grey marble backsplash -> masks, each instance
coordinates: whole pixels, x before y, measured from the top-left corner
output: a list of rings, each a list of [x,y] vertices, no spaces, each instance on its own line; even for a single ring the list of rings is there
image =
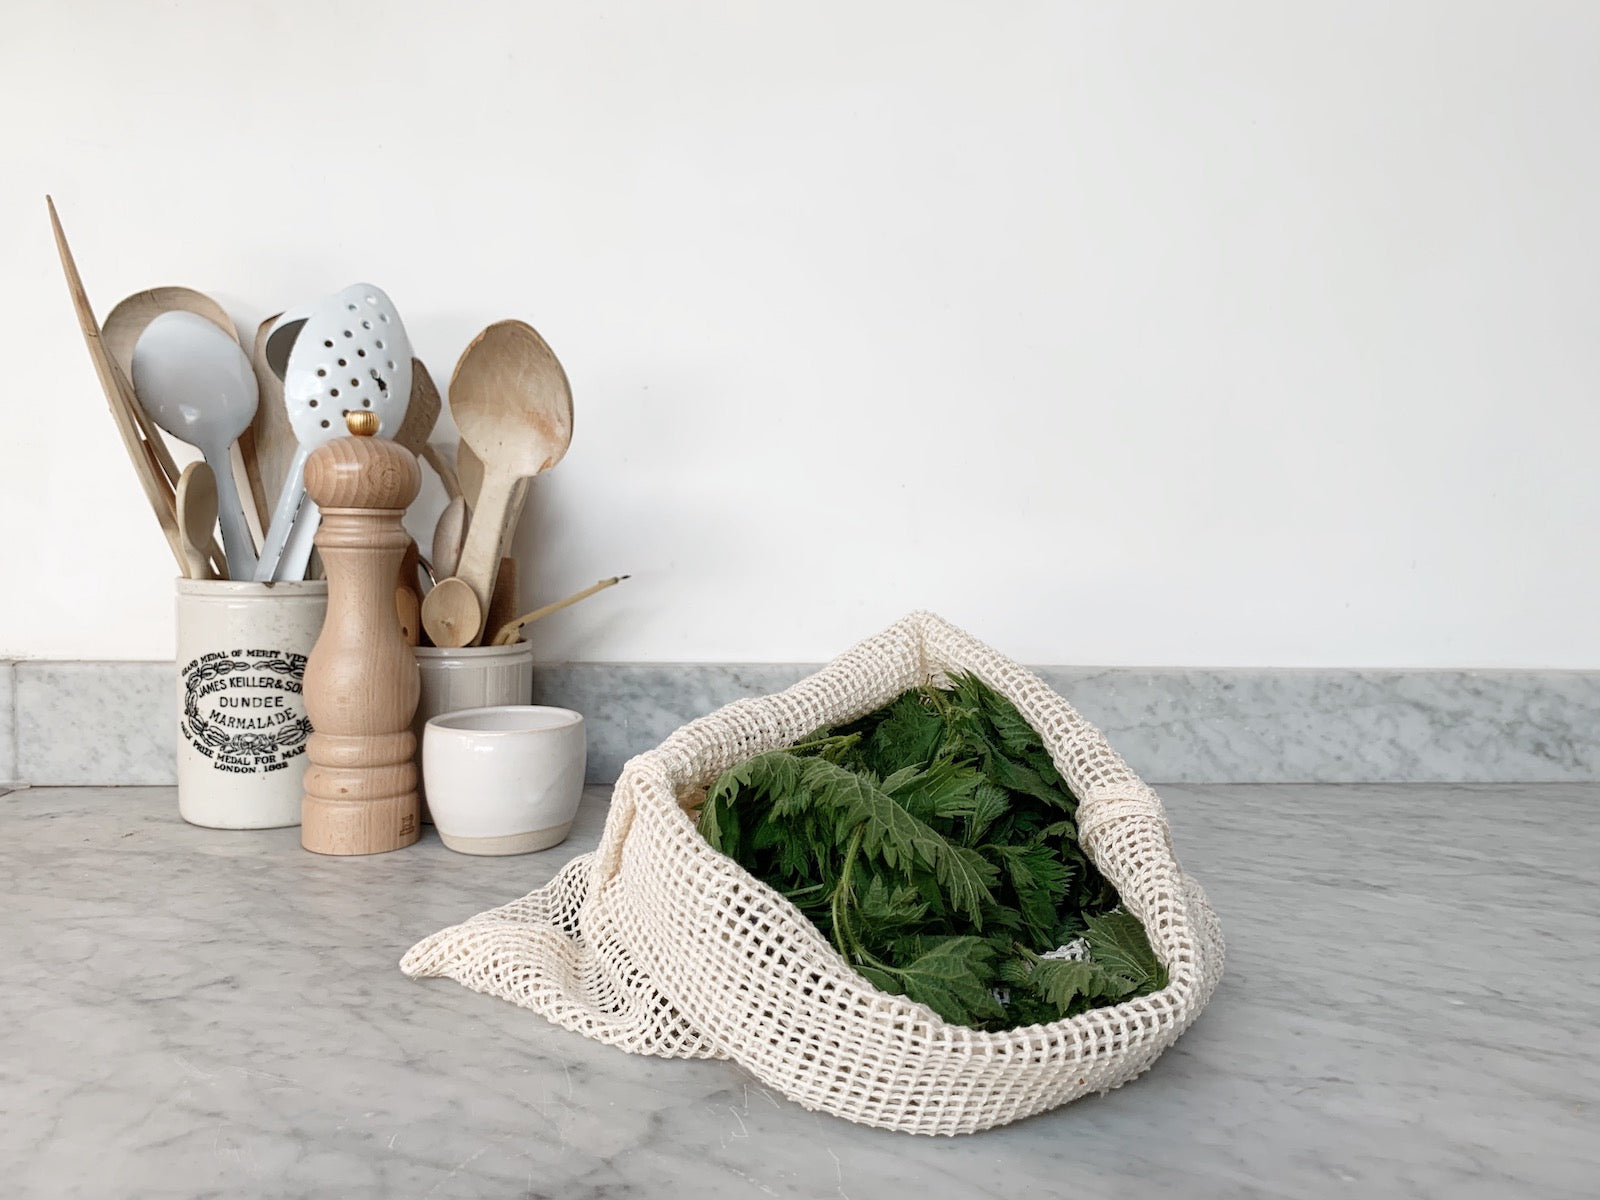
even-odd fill
[[[15,753],[17,740],[15,727],[14,666],[10,663],[0,662],[0,789],[19,778]]]
[[[1153,782],[1227,783],[1464,782],[1585,782],[1600,779],[1600,673],[1561,671],[1231,670],[1040,667],[1038,673],[1102,730],[1137,772]],[[174,779],[175,683],[171,663],[22,661],[0,664],[0,786],[171,784]],[[806,665],[742,664],[589,664],[536,666],[533,700],[584,712],[589,729],[591,782],[610,783],[628,758],[656,744],[678,726],[734,699],[782,689],[815,668]]]

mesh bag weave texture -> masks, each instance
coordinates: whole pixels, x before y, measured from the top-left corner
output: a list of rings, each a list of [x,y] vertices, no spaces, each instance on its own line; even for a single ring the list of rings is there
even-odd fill
[[[533,1010],[559,1025],[638,1054],[728,1058],[802,1106],[872,1126],[923,1134],[961,1134],[997,1126],[1127,1082],[1143,1072],[1197,1017],[1223,973],[1223,936],[1201,889],[1179,866],[1160,801],[1089,724],[1037,677],[932,614],[916,613],[860,643],[814,675],[775,695],[737,701],[683,727],[623,768],[597,850],[572,859],[546,887],[418,942],[400,964],[410,976],[442,976]],[[816,928],[782,896],[705,842],[685,805],[725,770],[759,753],[795,744],[817,729],[866,715],[907,689],[967,671],[1009,698],[1036,729],[1079,803],[1077,817],[1082,847],[1143,923],[1170,980],[1159,992],[1048,1024],[989,1033],[947,1023],[924,1005],[879,991],[853,970]]]

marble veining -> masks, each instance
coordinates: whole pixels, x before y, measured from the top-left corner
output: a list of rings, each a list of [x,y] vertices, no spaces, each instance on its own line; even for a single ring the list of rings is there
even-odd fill
[[[0,662],[0,789],[19,779],[16,760],[15,709],[14,697],[15,679],[14,665],[9,662]]]
[[[614,782],[626,760],[659,744],[677,728],[736,699],[770,694],[785,688],[818,669],[814,666],[762,664],[535,664],[534,702],[567,707],[585,713],[589,741],[588,778],[597,783]]]
[[[1399,782],[1590,781],[1600,776],[1600,674],[1569,671],[1469,671],[1109,669],[1046,667],[1038,673],[1080,710],[1145,778],[1191,782]]]
[[[1103,731],[1139,774],[1148,779],[1188,782],[1484,782],[1498,780],[1578,782],[1600,779],[1600,673],[1557,671],[1232,670],[1041,667],[1038,672]],[[25,662],[14,664],[16,735],[13,778],[38,785],[161,784],[174,781],[172,668],[170,664]],[[577,709],[588,718],[591,781],[611,782],[628,758],[657,744],[677,727],[734,699],[780,690],[815,668],[794,664],[601,664],[536,665],[534,699]],[[0,733],[0,768],[8,743]]]
[[[176,688],[174,664],[154,662],[75,662],[38,660],[15,663],[15,705],[17,772],[21,781],[43,785],[157,785],[175,782]]]
[[[591,788],[568,843],[521,859],[470,859],[445,851],[431,830],[410,850],[367,859],[324,859],[300,851],[295,830],[223,833],[183,825],[171,789],[32,789],[4,797],[9,837],[0,843],[5,971],[0,974],[0,1153],[7,1197],[651,1197],[1005,1197],[1070,1195],[1301,1198],[1348,1197],[1587,1200],[1600,1167],[1594,1117],[1600,1100],[1600,1011],[1589,970],[1600,925],[1600,789],[1593,785],[1279,786],[1162,788],[1179,855],[1206,887],[1229,935],[1229,971],[1206,1014],[1145,1076],[1125,1087],[996,1131],[953,1140],[914,1139],[810,1113],[765,1090],[732,1064],[632,1058],[445,980],[410,981],[396,964],[415,939],[531,889],[598,838],[608,793]]]

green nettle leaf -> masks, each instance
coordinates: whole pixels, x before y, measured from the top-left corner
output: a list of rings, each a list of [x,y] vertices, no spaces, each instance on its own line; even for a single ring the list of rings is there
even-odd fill
[[[740,837],[740,823],[729,794],[712,792],[702,807],[699,827],[703,836],[722,853],[737,857]]]
[[[1097,965],[1087,961],[1057,960],[1040,959],[1028,974],[1026,983],[1064,1014],[1079,995],[1091,994],[1091,989],[1104,973]]]
[[[859,911],[862,920],[872,926],[875,932],[881,934],[918,923],[926,916],[927,906],[914,888],[898,883],[889,883],[880,875],[874,875],[859,893]]]
[[[955,1023],[968,1024],[985,1017],[999,1017],[1005,1012],[984,982],[993,958],[993,948],[986,940],[977,937],[957,936],[939,941],[903,966],[892,969],[892,973],[902,985],[905,995],[932,1008],[942,1016],[952,1012],[956,1014]]]
[[[986,906],[993,905],[994,898],[990,889],[998,879],[998,871],[975,849],[945,842],[934,863],[936,879],[943,887],[953,909],[969,917],[975,929],[982,929]]]
[[[1020,912],[1037,948],[1050,950],[1054,944],[1046,945],[1058,922],[1057,911],[1063,906],[1070,876],[1066,868],[1048,847],[1038,844],[1024,846],[990,845],[983,849],[999,862],[1016,894]]]
[[[779,890],[824,934],[872,986],[925,1003],[948,1021],[991,1029],[1055,1020],[1164,985],[1166,978],[1137,921],[1117,908],[1120,900],[1080,848],[1072,819],[1076,804],[1036,734],[1011,702],[970,675],[956,675],[948,691],[925,685],[841,728],[819,730],[792,749],[754,756],[713,781],[697,823],[707,841]],[[1090,943],[1091,961],[1074,963],[1037,956],[1080,935]]]
[[[854,969],[881,991],[895,995],[904,995],[904,990],[897,977],[894,973],[867,965],[861,964]]]
[[[842,811],[862,833],[862,847],[870,855],[881,857],[887,866],[909,868],[915,863],[937,867],[939,856],[946,843],[941,836],[901,808],[873,779],[824,760],[810,760],[804,768],[803,781],[814,789],[822,801]]]
[[[1107,970],[1123,976],[1145,992],[1159,990],[1167,985],[1167,971],[1161,964],[1149,942],[1144,927],[1133,914],[1121,908],[1106,914],[1086,917],[1086,935],[1092,959]]]
[[[871,743],[873,753],[881,767],[889,764],[922,766],[934,757],[944,733],[944,726],[939,716],[916,690],[903,694],[887,707],[884,718],[872,734]]]
[[[1040,775],[1029,766],[1011,759],[1002,754],[997,753],[990,756],[985,764],[986,773],[997,783],[1013,792],[1020,792],[1057,808],[1066,808],[1071,804],[1070,798],[1059,789],[1048,785]]]
[[[1010,754],[1020,757],[1042,748],[1042,742],[1038,734],[1009,700],[992,692],[987,692],[978,698],[982,708],[1001,744]],[[971,679],[971,684],[981,687],[975,679]]]
[[[779,871],[791,878],[804,877],[815,870],[816,864],[808,839],[791,835],[780,839],[777,848],[777,866]],[[776,829],[775,823],[769,827]]]
[[[752,758],[730,773],[759,797],[770,801],[770,812],[776,816],[784,816],[804,808],[810,799],[800,783],[802,761],[787,751],[774,751]]]
[[[883,779],[880,785],[882,790],[893,795],[904,785],[922,774],[922,769],[919,765],[913,764],[894,772]]]
[[[1004,789],[985,780],[974,789],[972,804],[964,839],[966,845],[975,845],[1010,808],[1010,796]]]
[[[975,792],[984,782],[983,776],[975,769],[946,760],[941,760],[924,770],[914,770],[909,774],[899,772],[884,781],[883,789],[920,820],[953,819],[970,816],[973,810]]]

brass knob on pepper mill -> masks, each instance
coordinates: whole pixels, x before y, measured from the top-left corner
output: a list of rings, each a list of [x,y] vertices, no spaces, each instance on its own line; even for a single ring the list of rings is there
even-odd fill
[[[330,856],[383,853],[412,844],[420,832],[414,736],[410,728],[419,695],[419,673],[412,650],[403,637],[395,607],[395,578],[410,539],[401,526],[403,514],[420,489],[420,470],[413,455],[392,441],[375,437],[379,422],[372,412],[358,409],[345,415],[352,435],[321,446],[309,456],[305,470],[306,493],[321,507],[322,519],[315,541],[325,566],[329,586],[326,622],[304,669],[303,698],[313,730],[308,741],[302,812],[302,846]]]

